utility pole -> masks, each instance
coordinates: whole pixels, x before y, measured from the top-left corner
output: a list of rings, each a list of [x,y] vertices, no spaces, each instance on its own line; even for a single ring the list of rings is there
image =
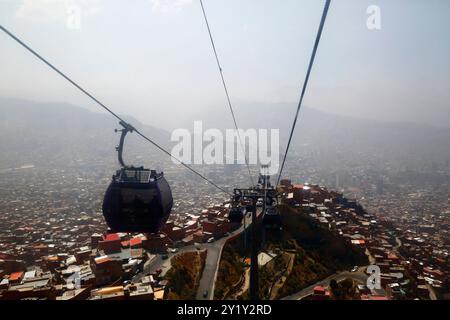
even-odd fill
[[[244,252],[246,250],[247,246],[247,236],[246,223],[246,219],[247,213],[246,211],[243,219],[244,228],[243,233],[244,237],[243,235]]]
[[[250,279],[250,300],[259,300],[258,262],[258,244],[256,240],[258,235],[257,230],[257,221],[256,208],[257,208],[256,204],[258,197],[252,197],[253,206],[252,207],[252,213],[251,236],[251,256]]]

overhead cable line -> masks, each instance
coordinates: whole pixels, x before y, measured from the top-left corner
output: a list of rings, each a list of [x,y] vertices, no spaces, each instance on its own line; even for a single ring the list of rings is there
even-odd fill
[[[279,184],[282,174],[288,152],[297,121],[298,117],[306,90],[308,82],[318,47],[323,29],[327,15],[331,0],[326,0],[322,16],[316,38],[309,64],[305,80],[303,86],[300,98],[292,126],[287,146],[285,152],[282,164],[277,181],[276,187]]]
[[[87,91],[61,71],[26,44],[4,27],[0,24],[0,29],[39,59],[65,79],[82,92],[94,101],[100,106],[124,124],[130,125],[118,115]],[[188,165],[183,162],[166,150],[161,146],[152,140],[135,128],[133,128],[136,133],[161,151],[177,161],[195,174],[226,194],[231,195],[231,193],[227,191],[213,182],[207,178],[202,174],[198,172]]]
[[[245,149],[243,144],[238,126],[231,101],[228,90],[225,80],[220,62],[211,31],[209,24],[204,6],[202,0],[200,0],[201,7],[211,43],[216,61],[218,67],[228,104],[236,130],[241,148],[244,155],[245,161],[252,186],[255,186],[252,175],[250,169],[248,160]]]

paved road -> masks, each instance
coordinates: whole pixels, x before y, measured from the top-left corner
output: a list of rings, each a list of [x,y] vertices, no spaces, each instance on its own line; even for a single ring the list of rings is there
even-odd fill
[[[292,295],[286,297],[281,300],[300,300],[313,293],[314,287],[319,285],[325,287],[329,286],[331,280],[333,279],[339,282],[349,278],[359,283],[366,284],[367,282],[368,275],[362,271],[367,267],[360,267],[359,271],[355,272],[343,271],[330,276],[302,290]],[[375,294],[380,295],[386,295],[385,289],[374,289]]]
[[[361,272],[351,272],[345,271],[330,276],[304,289],[292,295],[286,297],[281,300],[300,300],[305,297],[312,294],[314,290],[314,287],[319,285],[325,287],[329,286],[331,280],[335,280],[339,282],[345,279],[349,278],[358,282],[365,284],[367,279],[367,275]]]
[[[368,276],[364,272],[360,271],[366,267],[360,267],[358,272],[349,272],[347,271],[335,274],[306,288],[295,294],[283,298],[283,300],[299,300],[313,293],[314,287],[318,285],[325,286],[329,286],[330,280],[334,279],[339,282],[347,278],[354,280],[361,283],[366,284]],[[396,252],[402,244],[401,240],[396,236],[396,246],[393,248]],[[374,292],[379,295],[386,295],[385,289],[374,289]],[[369,257],[370,263],[374,264],[375,260],[371,254]]]
[[[244,231],[244,223],[240,227],[233,232],[227,237],[221,239],[210,244],[203,244],[202,247],[208,250],[205,266],[199,285],[197,292],[196,299],[199,300],[212,300],[214,297],[214,291],[219,265],[221,254],[223,247],[228,239],[239,234]],[[251,224],[251,219],[250,215],[245,217],[245,228],[247,229]],[[257,208],[257,216],[261,215],[261,208]],[[206,296],[205,298],[203,294],[207,292]]]
[[[195,246],[191,245],[191,246],[182,247],[175,253],[167,253],[168,259],[162,259],[163,254],[156,254],[144,264],[143,271],[133,277],[133,282],[139,282],[140,279],[159,268],[162,270],[161,276],[164,276],[171,266],[171,259],[178,254],[184,252],[192,251],[197,250]]]
[[[213,299],[215,282],[217,275],[217,271],[220,259],[222,249],[226,239],[222,239],[213,243],[202,245],[202,249],[203,248],[207,249],[207,255],[203,272],[200,280],[199,287],[197,291],[196,298],[198,300],[204,299],[211,300]]]
[[[196,299],[212,300],[214,296],[215,283],[217,276],[221,254],[223,247],[228,239],[239,234],[244,231],[244,224],[243,224],[228,236],[220,239],[211,243],[195,245],[192,245],[180,248],[177,253],[168,253],[169,258],[165,260],[162,259],[162,255],[158,254],[152,259],[147,261],[144,266],[143,271],[133,278],[133,282],[138,282],[143,277],[159,268],[162,268],[162,276],[170,269],[171,265],[170,260],[179,253],[197,250],[197,246],[207,250],[207,255],[205,263],[205,267],[202,274],[197,292]],[[249,215],[245,217],[245,228],[247,229],[251,224],[251,216]],[[261,215],[261,208],[257,208],[257,216]],[[206,298],[203,295],[207,291]]]

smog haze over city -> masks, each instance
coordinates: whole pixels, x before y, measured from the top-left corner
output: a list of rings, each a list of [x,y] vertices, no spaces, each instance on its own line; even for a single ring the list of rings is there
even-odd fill
[[[245,0],[0,0],[0,300],[240,300],[249,306],[238,311],[225,304],[222,314],[271,316],[278,312],[271,300],[329,300],[448,300],[450,296],[450,45],[447,22],[450,2],[443,0]],[[211,316],[215,310],[188,304],[174,306],[173,315]],[[266,308],[255,308],[254,300],[267,302]]]

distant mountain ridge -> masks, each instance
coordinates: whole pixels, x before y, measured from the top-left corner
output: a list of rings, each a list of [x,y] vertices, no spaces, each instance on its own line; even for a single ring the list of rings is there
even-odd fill
[[[300,150],[306,145],[314,145],[321,149],[333,151],[340,149],[345,152],[360,150],[364,152],[373,152],[400,157],[406,154],[420,156],[434,153],[444,156],[450,157],[450,152],[442,149],[449,149],[450,133],[450,127],[435,127],[413,123],[403,122],[384,122],[376,120],[363,119],[322,112],[322,111],[304,106],[300,111],[292,145],[293,149]],[[235,101],[234,106],[234,112],[237,120],[238,126],[245,129],[250,128],[280,129],[280,146],[284,149],[288,138],[297,106],[295,103],[261,103],[242,101]],[[202,120],[204,129],[211,128],[225,129],[234,127],[231,115],[227,106],[217,104],[210,107],[211,113],[204,110],[201,114],[191,115],[176,120],[177,125],[192,130],[194,120]]]
[[[67,164],[73,161],[81,160],[110,159],[116,161],[115,147],[118,143],[120,134],[114,132],[114,128],[120,128],[117,119],[108,114],[91,112],[85,109],[64,103],[40,103],[23,100],[0,98],[0,157],[1,167],[18,164],[36,163],[41,164]],[[170,138],[169,133],[163,130],[144,125],[129,116],[123,116],[128,121],[161,144],[166,145]],[[126,149],[132,151],[136,149],[142,150],[142,145],[138,145],[136,135],[127,137]],[[153,150],[155,155],[161,153],[154,148],[149,146],[149,150]]]
[[[94,161],[100,159],[109,159],[116,162],[115,148],[120,135],[114,132],[114,128],[119,128],[117,119],[106,113],[96,113],[65,103],[41,103],[17,99],[0,98],[0,168],[14,164],[43,163],[67,163],[79,159]],[[450,159],[450,128],[438,128],[407,123],[383,122],[359,119],[329,114],[306,107],[301,110],[299,119],[292,144],[292,152],[314,149],[323,152],[325,157],[333,157],[338,153],[355,155],[361,153],[366,157],[371,155],[399,160],[416,158],[433,159]],[[271,128],[280,129],[280,152],[284,149],[296,107],[286,104],[273,104],[243,103],[235,107],[238,125],[243,128]],[[213,107],[214,112],[203,112],[197,115],[197,120],[203,120],[203,128],[233,128],[228,109]],[[166,156],[148,143],[145,147],[136,135],[128,135],[126,148],[130,157],[142,155],[144,151],[146,159],[162,159]],[[173,144],[170,140],[170,132],[143,124],[131,117],[124,116],[127,121],[139,128],[151,138],[169,150]],[[177,123],[189,130],[193,130],[193,118],[185,117],[177,117]]]

